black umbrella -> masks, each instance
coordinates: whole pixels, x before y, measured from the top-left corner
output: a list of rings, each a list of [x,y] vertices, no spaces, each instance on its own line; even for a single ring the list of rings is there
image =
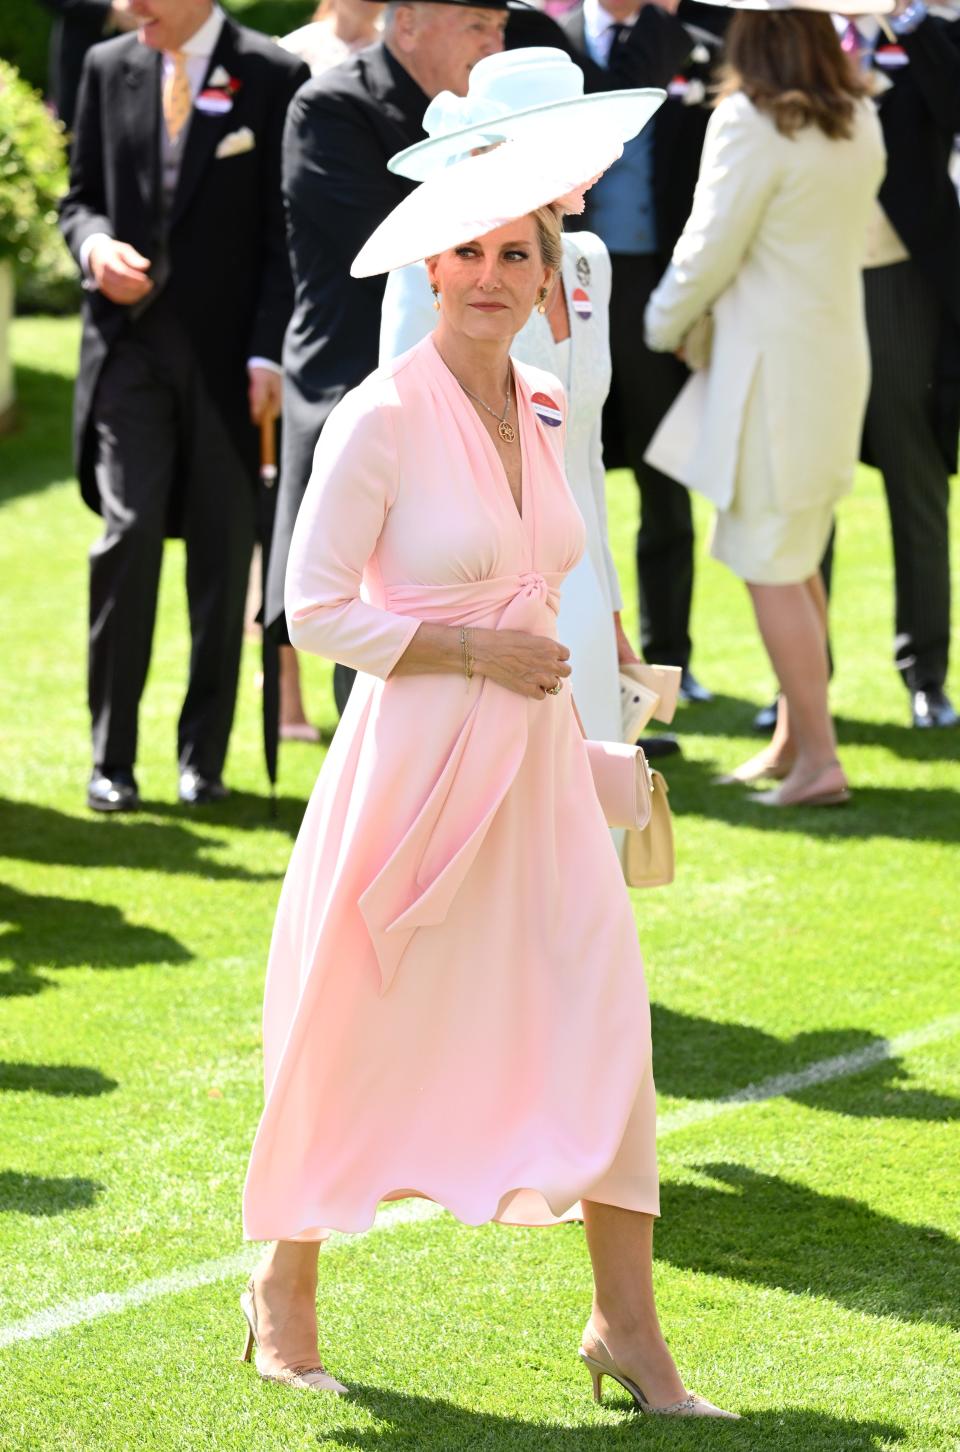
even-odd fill
[[[264,627],[262,631],[262,722],[264,753],[271,794],[271,816],[277,815],[276,789],[278,760],[280,694],[279,645]],[[260,450],[259,533],[261,548],[261,592],[265,589],[275,514],[277,469],[276,456],[276,418],[272,415],[265,415],[260,422]],[[264,612],[261,606],[261,621]]]

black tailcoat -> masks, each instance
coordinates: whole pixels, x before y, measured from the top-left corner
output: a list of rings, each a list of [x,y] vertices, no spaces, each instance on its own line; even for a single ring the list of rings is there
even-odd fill
[[[945,22],[931,16],[898,42],[908,62],[897,65],[898,55],[881,38],[872,61],[885,79],[877,104],[887,151],[887,174],[879,195],[881,204],[909,252],[913,262],[933,290],[942,308],[943,326],[935,405],[937,438],[951,472],[956,468],[958,434],[960,430],[960,204],[948,170],[955,135],[960,131],[960,22]]]
[[[78,104],[70,188],[61,208],[61,228],[78,263],[82,244],[92,233],[103,232],[133,245],[153,262],[166,307],[174,312],[196,356],[209,392],[240,452],[256,476],[257,438],[248,416],[246,363],[252,355],[279,361],[292,299],[280,190],[280,150],[283,124],[290,98],[309,73],[304,64],[257,33],[226,19],[208,67],[208,75],[222,67],[237,84],[230,112],[216,116],[194,108],[169,219],[164,221],[160,185],[160,55],[130,34],[96,46],[88,53]],[[90,291],[84,299],[81,352],[74,407],[75,462],[85,501],[98,510],[92,411],[98,378],[109,351],[128,325],[129,309]],[[221,139],[245,126],[254,134],[255,146],[241,155],[215,158]]]

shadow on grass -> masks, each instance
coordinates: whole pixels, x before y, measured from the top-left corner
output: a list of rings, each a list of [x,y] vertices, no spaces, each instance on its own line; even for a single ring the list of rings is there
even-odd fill
[[[174,818],[181,822],[187,821],[190,826],[207,824],[239,830],[259,831],[265,828],[283,832],[292,837],[297,835],[306,806],[306,799],[298,797],[278,796],[274,802],[267,796],[233,789],[227,799],[200,807],[191,808],[177,803],[144,801],[144,810],[159,818]],[[278,874],[265,874],[262,880],[268,880]]]
[[[879,722],[840,715],[834,718],[839,745],[843,747],[881,747],[897,758],[921,761],[956,760],[960,757],[960,730],[922,730],[897,722]],[[684,735],[712,738],[747,739],[755,742],[757,750],[768,737],[752,730],[752,722],[760,703],[718,694],[711,703],[700,703],[680,708],[669,730]],[[648,734],[655,734],[658,729],[657,723],[652,723],[647,729]]]
[[[93,1205],[97,1195],[105,1188],[99,1182],[80,1177],[60,1178],[23,1174],[13,1171],[0,1171],[0,1213],[18,1213],[36,1217],[50,1216]]]
[[[127,969],[150,963],[174,964],[192,961],[194,955],[170,934],[149,927],[129,923],[117,907],[87,901],[25,893],[0,884],[0,924],[7,924],[6,932],[0,932],[0,959],[12,965],[8,971],[0,973],[0,997],[29,996],[53,985],[52,980],[36,973],[37,969],[88,966],[98,969]]]
[[[0,505],[24,495],[35,493],[72,476],[71,440],[72,380],[59,373],[18,366],[16,372],[18,426],[0,441]]]
[[[765,831],[790,833],[830,840],[880,839],[960,843],[960,792],[944,788],[910,788],[861,786],[852,778],[853,800],[843,808],[804,807],[770,808],[752,801],[749,790],[736,786],[719,786],[711,780],[720,770],[718,762],[686,759],[667,764],[673,812],[683,817],[702,817]],[[960,732],[954,737],[960,752]]]
[[[689,1166],[717,1183],[713,1186],[666,1181],[662,1187],[662,1220],[657,1229],[656,1257],[681,1268],[782,1289],[796,1294],[823,1296],[856,1311],[953,1326],[960,1325],[960,1244],[935,1228],[904,1223],[851,1198],[818,1194],[803,1185],[728,1162]]]
[[[892,1422],[862,1421],[794,1408],[748,1413],[738,1422],[644,1418],[641,1424],[632,1416],[595,1427],[568,1428],[465,1409],[445,1400],[397,1393],[383,1388],[353,1384],[350,1397],[381,1421],[380,1427],[323,1431],[316,1440],[320,1448],[341,1446],[379,1452],[470,1452],[526,1449],[530,1452],[608,1452],[612,1449],[696,1449],[701,1452],[705,1445],[734,1448],[780,1449],[785,1452],[870,1452],[904,1439],[904,1429]],[[629,1409],[629,1400],[624,1392],[620,1398],[608,1394],[606,1404],[618,1412]]]
[[[48,1065],[0,1061],[0,1092],[33,1092],[59,1097],[92,1097],[111,1092],[118,1087],[118,1082],[94,1068],[71,1065]]]
[[[0,799],[0,857],[45,864],[93,868],[121,866],[132,869],[202,876],[205,880],[270,882],[282,875],[275,872],[256,873],[203,854],[206,848],[222,849],[222,842],[203,835],[202,825],[266,826],[269,812],[267,800],[238,792],[236,806],[233,798],[218,806],[199,809],[159,807],[149,809],[159,816],[177,815],[179,822],[146,821],[134,814],[109,817],[92,814],[84,818],[25,801]],[[285,816],[302,815],[304,803],[284,798]],[[259,819],[254,823],[253,802],[259,806]]]
[[[731,1086],[744,1087],[775,1075],[799,1071],[823,1060],[875,1050],[880,1056],[886,1041],[880,1036],[858,1028],[804,1032],[786,1041],[751,1026],[713,1021],[652,1004],[654,1071],[658,1090],[672,1096],[710,1101],[730,1094]],[[889,1057],[854,1074],[787,1094],[787,1098],[811,1108],[855,1117],[939,1121],[960,1119],[960,1099],[902,1085],[911,1076],[897,1059]]]

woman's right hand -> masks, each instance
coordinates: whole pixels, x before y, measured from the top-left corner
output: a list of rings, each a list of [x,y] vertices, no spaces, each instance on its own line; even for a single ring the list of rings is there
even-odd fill
[[[481,673],[508,689],[533,699],[543,699],[545,694],[555,694],[554,687],[571,674],[568,648],[552,638],[514,630],[477,629],[471,631],[471,643],[475,672]]]

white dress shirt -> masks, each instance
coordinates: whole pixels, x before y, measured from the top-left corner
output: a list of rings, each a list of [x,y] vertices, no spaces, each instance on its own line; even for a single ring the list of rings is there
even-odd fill
[[[616,30],[621,24],[626,28],[632,27],[636,20],[636,15],[622,22],[616,20],[603,6],[599,0],[584,0],[583,9],[584,31],[586,48],[592,60],[603,68],[607,66]]]

